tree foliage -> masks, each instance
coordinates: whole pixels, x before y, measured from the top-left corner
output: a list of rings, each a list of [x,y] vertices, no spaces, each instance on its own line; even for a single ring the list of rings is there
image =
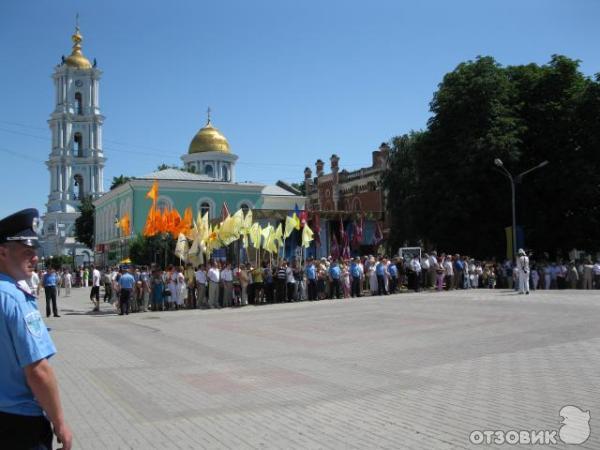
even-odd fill
[[[177,263],[178,259],[174,255],[174,251],[176,242],[170,234],[164,234],[148,237],[138,234],[129,242],[129,256],[133,264],[145,265],[149,265],[155,262],[163,267],[169,264]],[[166,262],[165,260],[166,253]]]
[[[110,190],[112,190],[119,186],[124,184],[133,179],[133,177],[124,176],[122,174],[117,177],[113,177],[112,184],[111,182]]]
[[[549,165],[524,177],[522,183],[517,184],[517,222],[524,228],[526,245],[534,250],[564,253],[572,248],[595,250],[600,248],[600,80],[587,78],[578,70],[578,61],[555,55],[548,64],[501,67],[491,56],[463,63],[444,77],[430,105],[432,116],[425,131],[393,138],[389,173],[385,176],[385,184],[390,193],[388,201],[397,243],[422,241],[427,246],[481,256],[503,255],[505,246],[504,227],[511,225],[511,193],[509,181],[494,165],[494,158],[500,158],[511,173],[517,175],[548,159]]]
[[[94,249],[94,224],[95,208],[91,195],[83,199],[79,207],[80,215],[75,222],[75,236],[77,241],[84,244],[90,249]]]

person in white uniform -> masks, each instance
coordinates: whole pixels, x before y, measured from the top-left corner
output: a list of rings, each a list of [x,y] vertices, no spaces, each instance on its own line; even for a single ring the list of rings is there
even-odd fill
[[[530,274],[529,259],[523,249],[518,249],[517,267],[519,278],[519,294],[525,294],[529,295],[529,280]]]

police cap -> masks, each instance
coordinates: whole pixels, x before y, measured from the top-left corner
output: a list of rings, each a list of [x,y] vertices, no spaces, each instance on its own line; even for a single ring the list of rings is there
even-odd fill
[[[37,209],[29,208],[15,213],[0,220],[0,244],[11,242],[18,242],[24,245],[35,248],[39,248],[38,237],[36,232],[39,222],[39,214]]]

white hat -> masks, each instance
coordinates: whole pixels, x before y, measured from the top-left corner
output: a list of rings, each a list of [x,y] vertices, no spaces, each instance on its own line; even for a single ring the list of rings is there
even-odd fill
[[[524,250],[523,249],[519,249],[518,252],[519,255],[524,255],[526,254]]]

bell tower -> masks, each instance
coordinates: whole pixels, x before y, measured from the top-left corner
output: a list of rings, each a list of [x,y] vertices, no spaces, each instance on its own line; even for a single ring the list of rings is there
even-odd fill
[[[90,197],[94,200],[103,193],[103,169],[106,161],[102,147],[102,127],[104,119],[100,112],[99,95],[99,83],[102,72],[96,68],[96,60],[92,64],[82,53],[83,38],[77,25],[75,31],[71,38],[73,43],[71,55],[63,56],[60,63],[55,67],[53,75],[55,105],[48,121],[52,138],[51,150],[46,165],[50,174],[50,186],[44,225],[43,239],[45,256],[67,254],[75,255],[80,253],[73,248],[85,249],[83,245],[76,242],[74,236],[74,223],[79,214],[78,208],[82,199]]]

